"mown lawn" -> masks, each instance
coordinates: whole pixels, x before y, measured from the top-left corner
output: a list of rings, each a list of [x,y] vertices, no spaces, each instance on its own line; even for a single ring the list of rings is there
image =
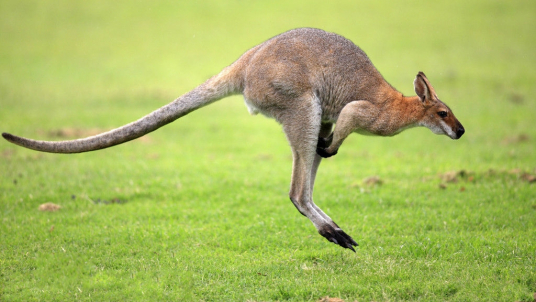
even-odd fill
[[[315,201],[359,243],[356,254],[330,243],[317,234],[311,223],[297,212],[288,197],[292,157],[283,133],[273,120],[248,114],[241,97],[231,97],[195,112],[151,134],[130,143],[97,152],[72,155],[42,154],[0,141],[0,301],[163,301],[317,301],[326,296],[352,301],[533,301],[536,288],[536,128],[534,124],[536,85],[536,1],[376,1],[364,4],[353,1],[208,1],[196,2],[154,1],[149,4],[129,1],[21,1],[0,2],[0,131],[41,139],[59,140],[87,136],[128,123],[185,93],[239,57],[245,50],[287,29],[306,26],[321,28],[344,35],[363,48],[388,81],[405,94],[413,94],[413,80],[418,71],[424,70],[442,100],[449,104],[467,130],[458,142],[415,128],[390,139],[351,135],[335,157],[322,162],[315,188]],[[38,211],[40,205],[49,202],[62,206],[57,212]]]

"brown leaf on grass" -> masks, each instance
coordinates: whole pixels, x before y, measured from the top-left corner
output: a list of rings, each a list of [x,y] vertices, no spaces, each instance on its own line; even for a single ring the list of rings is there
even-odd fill
[[[368,186],[382,185],[383,184],[383,180],[381,180],[379,176],[372,176],[365,178],[363,181],[364,184]]]
[[[53,203],[43,203],[45,204],[41,204],[38,209],[40,210],[38,211],[43,211],[54,212],[59,210],[60,208],[61,210],[61,206],[58,205]]]
[[[444,183],[440,183],[439,186],[440,189],[446,189],[447,187]]]

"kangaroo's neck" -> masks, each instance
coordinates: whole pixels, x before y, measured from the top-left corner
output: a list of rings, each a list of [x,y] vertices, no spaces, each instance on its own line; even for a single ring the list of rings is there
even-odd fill
[[[400,97],[395,103],[395,107],[400,114],[403,118],[402,119],[405,123],[410,124],[417,124],[421,120],[424,113],[424,108],[422,102],[418,96],[411,96],[409,97],[405,96]]]
[[[418,96],[413,96],[407,97],[393,88],[392,90],[383,95],[383,101],[377,104],[381,106],[381,114],[385,120],[388,120],[390,135],[395,135],[407,129],[419,126],[419,123],[422,119],[424,112],[422,103]]]

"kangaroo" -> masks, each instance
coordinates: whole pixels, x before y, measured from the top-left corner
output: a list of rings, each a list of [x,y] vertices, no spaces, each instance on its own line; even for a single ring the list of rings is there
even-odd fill
[[[366,135],[393,136],[408,128],[420,126],[426,127],[436,134],[444,134],[453,139],[458,139],[466,132],[448,106],[441,102],[424,73],[419,72],[414,81],[416,96],[406,97],[387,82],[360,48],[344,37],[318,29],[298,28],[278,35],[248,50],[239,59],[199,86],[170,103],[131,123],[104,133],[86,138],[67,141],[38,141],[3,133],[5,139],[15,144],[38,151],[57,153],[76,153],[97,150],[120,144],[145,135],[193,111],[229,95],[242,94],[249,112],[253,115],[260,113],[275,120],[282,125],[293,154],[293,163],[289,196],[296,209],[311,221],[321,235],[331,242],[353,251],[358,244],[313,202],[312,196],[316,173],[322,158],[335,155],[346,137],[353,132]]]

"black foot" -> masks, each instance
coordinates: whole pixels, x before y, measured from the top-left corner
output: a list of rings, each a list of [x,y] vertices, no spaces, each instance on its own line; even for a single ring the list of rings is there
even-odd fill
[[[353,246],[358,246],[358,244],[348,235],[341,229],[336,229],[329,225],[326,225],[323,229],[318,232],[329,241],[334,243],[344,248],[347,248],[355,252]]]
[[[337,149],[335,152],[331,153],[327,152],[326,149],[319,147],[318,146],[316,151],[318,155],[324,158],[328,158],[337,154]]]
[[[319,137],[318,140],[317,145],[317,149],[316,151],[318,155],[324,158],[327,158],[336,155],[338,150],[336,150],[332,153],[327,152],[326,149],[331,145],[332,139],[332,134],[331,136],[327,138]]]
[[[320,137],[318,139],[317,148],[323,148],[323,149],[327,148],[330,144],[326,138]]]

